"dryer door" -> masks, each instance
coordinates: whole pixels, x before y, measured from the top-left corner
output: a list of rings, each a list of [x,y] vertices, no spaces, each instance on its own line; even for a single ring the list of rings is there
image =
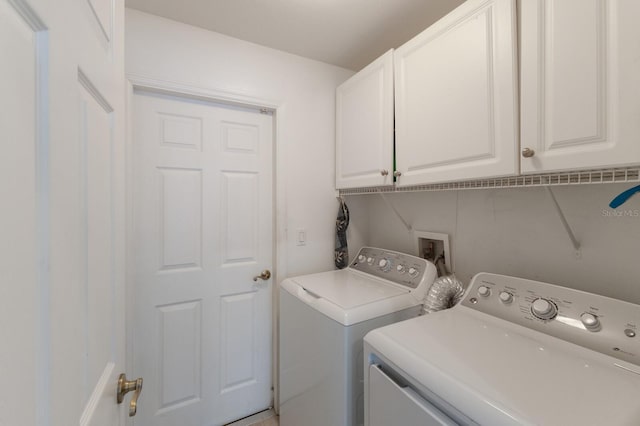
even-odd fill
[[[386,426],[395,424],[406,426],[455,426],[456,423],[434,406],[408,387],[402,387],[385,374],[378,365],[369,365],[368,420],[366,426]]]

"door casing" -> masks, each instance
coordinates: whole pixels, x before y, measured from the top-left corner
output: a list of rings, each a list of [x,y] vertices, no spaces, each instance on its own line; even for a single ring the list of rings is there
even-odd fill
[[[273,267],[272,318],[272,375],[274,407],[279,407],[277,372],[279,355],[277,351],[279,338],[278,333],[278,300],[279,282],[287,275],[286,250],[276,241],[286,241],[286,214],[277,215],[277,212],[286,212],[285,171],[285,159],[279,143],[279,130],[286,113],[286,106],[283,102],[263,99],[221,89],[213,89],[166,81],[133,74],[126,74],[126,148],[125,153],[126,175],[125,181],[126,193],[126,321],[126,360],[127,372],[133,367],[133,328],[130,324],[134,317],[135,300],[133,259],[135,259],[133,235],[133,163],[132,110],[134,90],[143,90],[149,92],[178,96],[189,99],[202,100],[218,103],[273,110],[274,114],[273,156],[274,160],[273,175],[273,208],[274,232],[273,245],[274,263]]]

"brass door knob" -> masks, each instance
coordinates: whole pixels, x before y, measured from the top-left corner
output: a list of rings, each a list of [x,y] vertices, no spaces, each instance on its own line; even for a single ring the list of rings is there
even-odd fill
[[[271,276],[271,272],[268,270],[263,270],[261,274],[254,277],[253,280],[257,282],[258,280],[259,279],[264,280],[268,280]]]
[[[143,382],[143,378],[138,378],[134,380],[127,380],[126,376],[123,372],[119,377],[117,388],[117,403],[120,404],[123,402],[125,395],[129,392],[134,391],[134,394],[130,402],[129,409],[129,416],[132,417],[136,415],[137,409],[137,401],[139,397],[142,390]]]
[[[528,148],[524,148],[522,151],[522,156],[525,158],[530,158],[534,156],[535,155],[535,151],[532,149]]]

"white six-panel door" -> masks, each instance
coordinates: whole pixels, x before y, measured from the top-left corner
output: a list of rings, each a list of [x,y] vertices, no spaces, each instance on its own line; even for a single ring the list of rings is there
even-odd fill
[[[253,277],[272,266],[272,116],[260,111],[138,91],[133,94],[133,269],[135,292],[135,314],[133,341],[134,371],[145,378],[144,402],[135,423],[145,426],[188,426],[219,425],[268,408],[271,402],[271,280],[253,282]]]
[[[124,369],[124,320],[123,89],[123,2],[115,0],[70,1],[0,0],[0,43],[2,54],[0,69],[0,129],[2,133],[2,154],[0,158],[0,188],[3,206],[0,210],[0,267],[2,274],[0,289],[0,378],[4,384],[0,390],[0,423],[15,426],[27,425],[58,426],[78,425],[111,426],[120,424],[125,410],[116,404],[115,394],[117,377]]]
[[[521,84],[522,102],[521,139],[522,149],[533,149],[533,156],[520,158],[523,173],[623,166],[640,163],[640,90],[639,85],[640,27],[637,22],[640,15],[640,2],[636,0],[530,0],[521,2]]]

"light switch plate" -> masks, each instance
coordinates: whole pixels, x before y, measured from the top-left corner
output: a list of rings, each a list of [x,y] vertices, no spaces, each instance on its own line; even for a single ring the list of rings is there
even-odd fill
[[[296,242],[297,246],[302,246],[306,245],[307,236],[307,232],[306,229],[297,229],[296,234]]]

